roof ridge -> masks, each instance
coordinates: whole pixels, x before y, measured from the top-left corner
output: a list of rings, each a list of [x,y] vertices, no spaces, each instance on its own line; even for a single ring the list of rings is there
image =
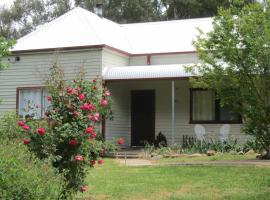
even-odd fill
[[[205,17],[203,18],[191,18],[187,19],[173,20],[160,21],[148,22],[142,22],[134,23],[124,24],[120,24],[121,27],[129,26],[142,25],[154,25],[165,24],[178,23],[190,21],[205,21],[213,18],[211,17]]]

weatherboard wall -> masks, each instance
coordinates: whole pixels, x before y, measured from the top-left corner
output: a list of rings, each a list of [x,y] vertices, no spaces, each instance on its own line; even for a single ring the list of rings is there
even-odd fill
[[[14,56],[10,56],[10,66],[8,69],[0,71],[0,97],[4,100],[0,106],[0,115],[7,111],[16,109],[16,87],[29,87],[44,86],[44,81],[49,72],[49,68],[57,61],[58,65],[64,69],[67,79],[72,79],[79,72],[81,68],[84,68],[86,72],[86,78],[91,79],[98,77],[101,77],[101,61],[102,53],[101,49],[97,49],[93,50],[75,51],[52,53],[39,53],[27,54],[15,55],[20,57],[20,61],[14,61]]]

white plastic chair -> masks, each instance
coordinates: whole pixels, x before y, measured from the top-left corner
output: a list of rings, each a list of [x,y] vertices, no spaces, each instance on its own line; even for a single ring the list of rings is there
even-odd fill
[[[205,139],[205,135],[206,133],[205,128],[201,125],[198,124],[194,126],[194,129],[196,137],[197,140],[202,141]]]
[[[220,129],[219,136],[220,140],[223,141],[228,140],[229,136],[228,138],[231,126],[229,124],[225,124],[223,125],[222,125]]]

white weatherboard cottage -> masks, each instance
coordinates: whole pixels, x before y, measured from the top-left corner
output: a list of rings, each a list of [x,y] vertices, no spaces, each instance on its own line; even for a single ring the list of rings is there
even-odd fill
[[[216,100],[213,92],[202,90],[192,90],[188,78],[192,75],[185,72],[184,65],[199,62],[198,58],[192,43],[198,33],[197,27],[207,32],[212,29],[211,18],[192,19],[160,22],[129,24],[119,24],[98,16],[88,11],[78,7],[18,40],[12,51],[12,55],[9,59],[10,68],[0,72],[0,95],[4,100],[0,107],[1,114],[8,110],[17,109],[19,114],[24,115],[25,99],[29,99],[35,103],[40,104],[39,115],[43,115],[47,105],[46,99],[47,93],[44,87],[44,78],[50,68],[56,60],[65,69],[66,78],[72,78],[81,66],[87,70],[87,79],[93,79],[99,77],[106,81],[107,86],[111,91],[113,102],[112,110],[114,116],[113,120],[107,120],[103,127],[106,140],[124,137],[128,146],[141,146],[143,141],[153,141],[154,137],[160,132],[164,134],[170,144],[181,144],[184,135],[202,138],[207,137],[213,137],[222,139],[233,136],[242,142],[246,137],[240,133],[241,126],[237,117],[230,115],[227,108],[221,108]]]

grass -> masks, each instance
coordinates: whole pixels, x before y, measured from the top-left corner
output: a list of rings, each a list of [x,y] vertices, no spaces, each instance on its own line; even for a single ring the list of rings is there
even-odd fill
[[[200,166],[170,166],[132,167],[120,166],[113,160],[107,159],[104,166],[98,167],[94,170],[90,171],[88,179],[89,187],[89,191],[83,194],[78,196],[78,199],[101,200],[150,200],[202,200],[211,199],[215,200],[224,199],[251,200],[253,199],[268,200],[270,195],[270,168],[256,167],[233,167],[211,166],[204,167]]]
[[[160,164],[171,164],[176,163],[199,162],[203,161],[207,162],[212,161],[234,161],[251,160],[255,160],[256,158],[256,154],[235,155],[234,155],[227,153],[223,153],[225,154],[217,154],[213,156],[192,157],[188,157],[170,158],[163,158],[155,161],[155,163]]]

